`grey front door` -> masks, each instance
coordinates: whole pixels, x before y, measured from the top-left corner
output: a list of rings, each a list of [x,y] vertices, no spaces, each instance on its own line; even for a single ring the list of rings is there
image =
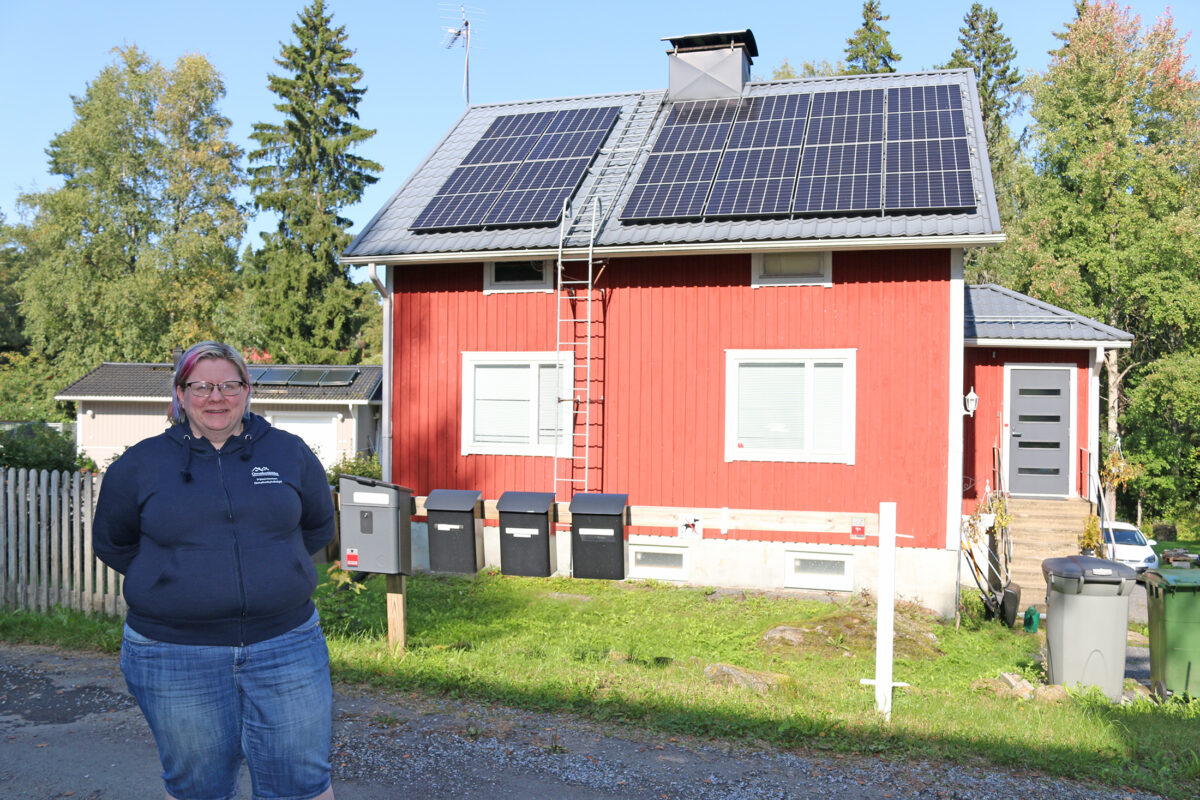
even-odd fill
[[[1070,369],[1035,369],[1013,368],[1010,374],[1009,491],[1015,494],[1066,496],[1070,492],[1069,451],[1071,417]]]

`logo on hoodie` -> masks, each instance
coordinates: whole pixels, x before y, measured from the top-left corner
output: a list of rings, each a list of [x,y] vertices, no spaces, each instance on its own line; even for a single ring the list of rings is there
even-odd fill
[[[282,483],[277,472],[268,467],[262,466],[256,466],[251,469],[251,477],[255,486],[275,484]]]

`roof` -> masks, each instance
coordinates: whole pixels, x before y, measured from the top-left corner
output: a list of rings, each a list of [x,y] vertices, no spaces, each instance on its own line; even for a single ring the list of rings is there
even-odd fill
[[[966,286],[964,314],[964,333],[967,343],[1013,340],[1024,342],[1042,342],[1046,344],[1078,343],[1083,344],[1105,344],[1111,347],[1130,347],[1134,337],[1129,333],[992,283]]]
[[[587,232],[577,233],[599,199],[600,217],[595,243],[597,257],[678,252],[761,251],[810,247],[829,248],[967,246],[994,244],[1002,241],[974,75],[971,69],[812,78],[746,83],[741,99],[837,91],[956,85],[963,100],[969,165],[976,207],[955,213],[872,213],[855,216],[798,216],[770,219],[723,219],[629,224],[618,219],[670,114],[670,96],[662,90],[470,106],[414,172],[362,230],[341,257],[345,263],[390,263],[552,257],[560,246],[560,227],[510,227],[417,233],[409,228],[499,116],[616,105],[620,114],[575,191],[568,217],[567,251],[580,252],[587,246]]]
[[[126,363],[104,362],[57,394],[54,399],[61,401],[99,400],[138,401],[155,400],[170,401],[174,366],[166,363]],[[338,369],[353,371],[342,377],[349,379],[349,383],[342,385],[311,385],[265,384],[254,381],[252,399],[259,401],[317,404],[366,404],[382,402],[382,365],[357,365],[346,367],[322,365],[272,365],[265,366],[295,370],[307,369],[316,370]],[[249,365],[253,380],[262,365]]]

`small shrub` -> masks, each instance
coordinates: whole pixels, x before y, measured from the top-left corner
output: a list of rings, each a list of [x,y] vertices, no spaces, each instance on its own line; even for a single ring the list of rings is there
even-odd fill
[[[60,471],[71,471],[76,469],[77,455],[73,437],[40,423],[28,423],[8,430],[0,431],[0,466],[9,468]]]
[[[327,476],[329,484],[336,487],[338,474],[343,474],[378,479],[382,479],[382,470],[378,454],[357,453],[352,456],[345,456],[333,465],[327,472]]]

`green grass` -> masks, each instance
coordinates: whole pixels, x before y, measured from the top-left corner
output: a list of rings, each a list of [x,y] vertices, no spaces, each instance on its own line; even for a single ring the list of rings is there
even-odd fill
[[[1041,638],[981,621],[977,610],[967,614],[959,630],[912,606],[898,608],[895,679],[912,685],[895,691],[890,725],[875,714],[873,689],[858,682],[874,674],[874,605],[861,597],[834,603],[758,594],[726,593],[648,583],[504,577],[489,571],[475,578],[421,575],[407,579],[407,648],[398,655],[387,650],[384,581],[374,576],[358,594],[324,581],[317,593],[336,680],[390,689],[448,694],[528,708],[572,712],[602,721],[635,724],[660,733],[747,740],[777,747],[881,754],[890,758],[935,758],[1033,769],[1183,797],[1200,781],[1200,701],[1112,705],[1094,691],[1053,703],[1000,696],[986,683],[1002,672],[1019,672],[1036,684],[1044,678],[1036,658]],[[114,650],[120,623],[57,613],[38,623],[36,614],[1,612],[0,639]],[[780,683],[765,693],[710,683],[703,670],[717,662],[775,675]],[[764,645],[762,633],[779,624],[803,629],[803,642],[797,646]]]

